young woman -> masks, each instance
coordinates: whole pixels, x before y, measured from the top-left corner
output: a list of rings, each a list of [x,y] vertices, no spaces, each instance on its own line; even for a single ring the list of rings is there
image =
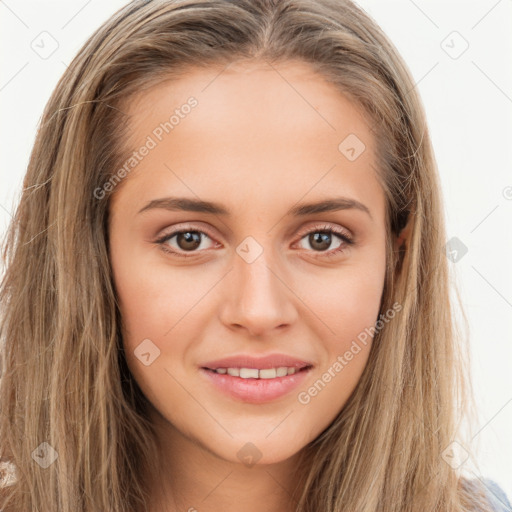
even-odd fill
[[[123,512],[229,511],[372,512],[447,512],[506,510],[506,496],[491,482],[462,475],[470,451],[455,429],[467,403],[462,354],[451,312],[443,214],[438,176],[422,107],[409,72],[388,39],[368,16],[347,0],[181,1],[134,1],[114,15],[89,39],[62,77],[45,110],[23,186],[23,193],[5,245],[6,272],[1,287],[2,374],[0,388],[0,445],[5,474],[1,506],[4,511]]]

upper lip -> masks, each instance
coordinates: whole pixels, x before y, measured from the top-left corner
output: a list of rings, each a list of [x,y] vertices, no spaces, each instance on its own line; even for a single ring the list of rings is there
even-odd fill
[[[281,367],[289,367],[302,368],[312,366],[312,363],[290,356],[283,354],[273,354],[257,357],[246,354],[242,354],[206,362],[200,365],[201,367],[210,369],[225,368],[242,368],[265,369]]]

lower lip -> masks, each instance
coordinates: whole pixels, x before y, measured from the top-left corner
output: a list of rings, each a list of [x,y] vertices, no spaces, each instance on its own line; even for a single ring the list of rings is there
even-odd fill
[[[218,389],[234,399],[249,403],[263,403],[275,400],[286,395],[301,384],[309,373],[312,367],[308,367],[293,374],[282,377],[278,377],[271,379],[260,379],[250,378],[246,379],[225,374],[219,374],[214,371],[203,368],[199,369]]]

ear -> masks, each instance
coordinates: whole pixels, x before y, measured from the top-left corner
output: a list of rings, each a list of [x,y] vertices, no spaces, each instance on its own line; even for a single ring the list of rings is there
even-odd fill
[[[412,217],[410,217],[405,227],[400,231],[399,235],[395,238],[394,243],[394,247],[395,251],[396,251],[402,247],[405,243],[406,239],[408,239],[409,238],[412,227]]]

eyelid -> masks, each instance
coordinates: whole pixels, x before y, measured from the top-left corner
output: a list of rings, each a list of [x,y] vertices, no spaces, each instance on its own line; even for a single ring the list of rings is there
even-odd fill
[[[314,221],[309,223],[309,225],[299,230],[298,235],[300,238],[314,231],[331,230],[336,233],[343,235],[352,241],[354,239],[349,230],[338,225],[325,222],[326,221],[315,224]],[[215,239],[208,227],[204,227],[201,223],[197,225],[192,225],[194,224],[184,222],[173,226],[168,232],[159,236],[157,241],[163,239],[167,238],[182,231],[192,231],[203,232],[211,238]]]
[[[217,245],[216,237],[213,236],[208,228],[195,226],[190,223],[176,224],[168,232],[159,236],[155,243],[162,246],[162,250],[177,256],[190,257],[203,253],[210,249],[204,249],[200,251],[192,251],[188,254],[184,251],[178,251],[174,249],[164,248],[166,242],[178,234],[189,231],[196,232],[206,235]],[[318,232],[327,231],[331,232],[342,239],[344,245],[347,246],[353,245],[355,242],[354,238],[348,230],[338,225],[323,222],[321,225],[317,224],[310,225],[300,230],[298,235],[298,239],[294,245],[302,240],[306,236],[311,233]],[[341,252],[345,249],[335,249],[333,250],[317,252],[316,257],[328,257],[339,251]]]
[[[196,224],[184,222],[183,223],[176,224],[171,227],[164,229],[161,235],[159,235],[156,241],[168,238],[178,233],[188,231],[201,232],[207,235],[211,238],[214,239],[213,233],[209,228],[204,226],[202,223]]]
[[[354,238],[350,231],[338,225],[324,222],[320,224],[314,224],[300,230],[298,237],[301,238],[306,235],[310,234],[311,232],[332,231],[336,234],[345,238],[352,242],[354,241]]]
[[[216,246],[218,243],[208,228],[195,226],[187,223],[175,225],[166,232],[159,236],[153,243],[163,245],[169,240],[174,237],[178,234],[189,231],[192,232],[197,232],[206,235],[213,241]],[[174,249],[168,249],[168,253],[169,252],[180,255],[188,255],[184,252],[179,252]],[[204,252],[205,250],[200,251],[192,251],[189,255],[198,254]]]

